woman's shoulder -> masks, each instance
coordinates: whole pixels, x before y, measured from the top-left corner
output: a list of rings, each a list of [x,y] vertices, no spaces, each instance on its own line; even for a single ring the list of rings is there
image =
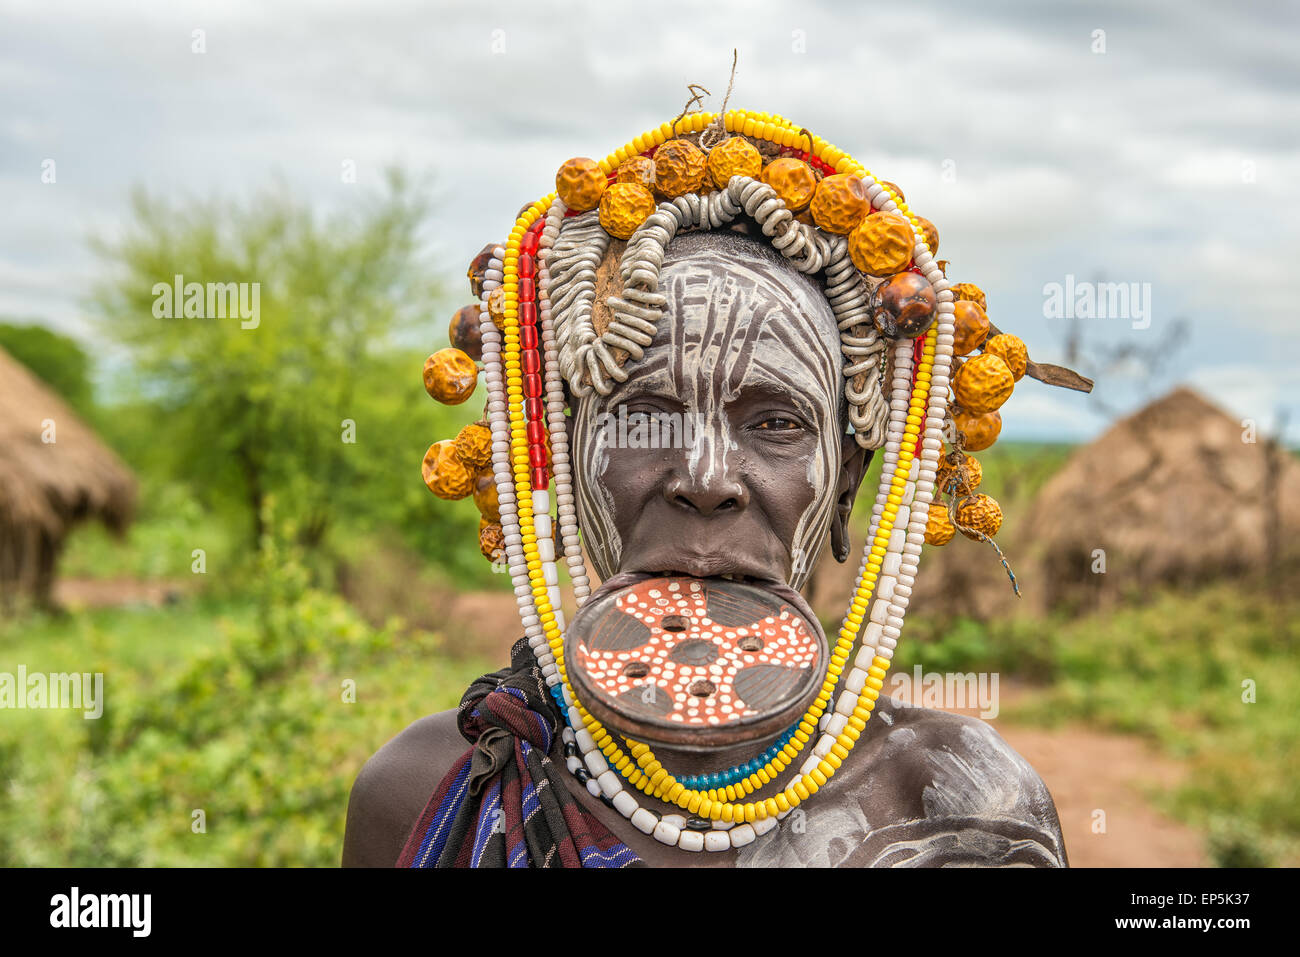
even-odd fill
[[[394,867],[413,826],[440,782],[469,746],[457,727],[456,711],[449,710],[424,717],[414,722],[389,741],[365,763],[354,782],[349,800],[342,862],[345,867]]]
[[[885,819],[893,826],[874,829],[872,845],[878,852],[890,847],[914,866],[931,856],[988,863],[1031,863],[1039,865],[1065,865],[1066,858],[1056,806],[1041,776],[992,726],[978,718],[907,705],[882,697],[867,752],[868,759],[856,768],[859,781],[871,778],[884,785],[876,798],[891,808]],[[897,855],[879,854],[878,864]]]

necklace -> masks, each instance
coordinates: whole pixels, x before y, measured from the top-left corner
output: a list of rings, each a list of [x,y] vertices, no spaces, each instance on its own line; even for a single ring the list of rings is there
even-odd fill
[[[912,262],[937,291],[939,319],[922,340],[897,342],[882,476],[857,586],[835,642],[822,691],[779,752],[738,782],[701,790],[671,777],[645,744],[625,740],[626,749],[576,700],[566,674],[549,471],[553,471],[561,545],[570,571],[582,565],[564,424],[564,398],[547,284],[546,262],[567,209],[553,193],[526,208],[486,273],[480,325],[486,378],[491,396],[487,407],[505,550],[525,631],[548,685],[559,690],[568,723],[562,734],[592,793],[598,794],[643,832],[689,851],[724,850],[749,844],[830,780],[858,739],[878,697],[902,625],[924,537],[946,412],[953,339],[952,294],[911,212],[848,155],[812,136],[809,151],[796,157],[860,178],[875,210],[902,212],[912,224],[915,245]],[[805,136],[780,117],[732,111],[723,116],[724,129],[793,149]],[[655,148],[674,136],[701,131],[715,118],[694,113],[634,139],[599,165],[607,175],[627,158]],[[794,781],[770,798],[740,803],[791,765],[816,734],[817,740]],[[641,806],[623,783],[712,824],[707,832]],[[504,293],[504,327],[499,333],[486,300],[499,287]],[[585,573],[571,576],[580,603],[590,593]],[[861,638],[861,647],[849,665],[852,647]]]

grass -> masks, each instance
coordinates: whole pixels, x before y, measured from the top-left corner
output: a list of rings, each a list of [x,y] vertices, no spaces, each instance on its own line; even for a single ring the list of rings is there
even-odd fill
[[[100,720],[85,720],[80,711],[18,710],[0,712],[0,864],[12,866],[330,866],[338,863],[350,783],[368,756],[414,719],[455,705],[471,680],[501,663],[448,657],[438,634],[405,630],[398,621],[376,629],[339,598],[308,587],[304,568],[275,553],[267,556],[256,591],[224,601],[192,599],[157,609],[87,611],[59,617],[28,617],[0,625],[0,671],[103,671],[106,706]]]

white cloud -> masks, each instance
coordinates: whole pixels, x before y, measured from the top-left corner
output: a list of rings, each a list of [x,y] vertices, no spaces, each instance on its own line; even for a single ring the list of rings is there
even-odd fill
[[[464,262],[488,239],[502,236],[519,205],[550,190],[554,168],[572,154],[599,156],[681,109],[688,80],[705,84],[720,102],[733,46],[741,51],[732,106],[781,112],[845,148],[882,176],[900,183],[916,209],[936,222],[956,277],[981,282],[997,304],[999,325],[1025,334],[1036,354],[1058,340],[1041,318],[1041,286],[1065,275],[1154,283],[1160,323],[1180,314],[1195,320],[1184,368],[1203,378],[1223,368],[1216,389],[1254,401],[1259,382],[1284,382],[1297,359],[1288,288],[1300,250],[1299,79],[1290,32],[1265,8],[1245,7],[1226,18],[1209,2],[1147,8],[1118,2],[1041,6],[936,2],[885,13],[858,5],[731,0],[702,6],[667,0],[645,9],[575,0],[559,5],[386,2],[147,2],[130,7],[39,0],[7,3],[0,69],[0,187],[5,197],[6,229],[0,235],[0,275],[27,279],[0,285],[0,314],[37,311],[62,327],[74,323],[92,262],[85,250],[85,232],[121,221],[128,189],[139,182],[171,196],[250,191],[279,170],[291,187],[322,206],[348,199],[337,174],[342,159],[356,159],[362,182],[392,160],[436,172],[441,199],[432,226],[459,299]],[[1033,428],[1070,427],[1060,398],[1035,385],[1014,399]],[[59,186],[38,187],[39,163],[47,155],[59,160]],[[1094,333],[1121,344],[1134,334],[1117,323]],[[190,32],[206,29],[208,53],[190,53]],[[1091,52],[1092,30],[1107,31],[1107,53]],[[494,29],[504,31],[505,54],[491,53]],[[941,179],[944,161],[955,163],[955,181]],[[1242,181],[1245,162],[1254,163],[1254,182]]]

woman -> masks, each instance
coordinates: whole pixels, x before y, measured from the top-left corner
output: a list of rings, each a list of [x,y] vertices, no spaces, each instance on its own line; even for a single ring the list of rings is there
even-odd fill
[[[777,116],[685,114],[597,162],[570,159],[557,174],[557,192],[524,209],[508,242],[470,267],[481,308],[478,325],[452,329],[457,348],[430,356],[425,385],[441,401],[465,401],[482,358],[490,393],[484,419],[426,454],[425,482],[443,498],[473,494],[483,513],[483,554],[509,565],[525,631],[508,668],[479,680],[457,710],[418,721],[371,758],[352,790],[344,864],[420,866],[1066,865],[1056,810],[1039,776],[982,721],[902,705],[880,695],[924,542],[943,544],[957,531],[987,542],[1002,521],[995,501],[976,490],[979,466],[966,454],[996,439],[1000,407],[1025,371],[1059,382],[1065,371],[1031,364],[1019,340],[990,328],[977,287],[951,287],[937,261],[935,228],[847,155]],[[838,561],[849,556],[848,515],[875,450],[885,457],[857,587],[840,630],[829,642],[799,592],[827,535]],[[561,560],[572,580],[578,612],[566,623],[558,587]],[[953,373],[953,357],[983,349]],[[587,561],[603,582],[591,590]]]

